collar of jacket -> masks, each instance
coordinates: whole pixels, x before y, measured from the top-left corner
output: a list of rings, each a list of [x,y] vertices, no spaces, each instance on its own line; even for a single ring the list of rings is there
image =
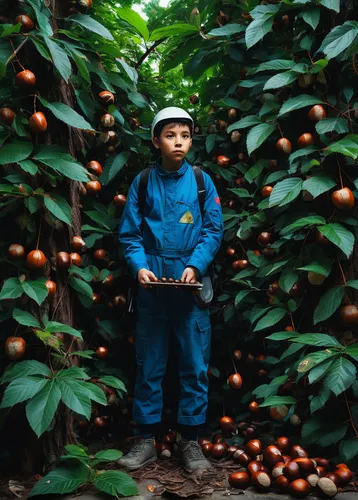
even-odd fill
[[[156,170],[160,176],[181,176],[185,173],[189,166],[189,163],[184,159],[182,164],[179,170],[175,171],[169,171],[165,170],[162,166],[162,158],[160,157],[157,161],[155,165]]]

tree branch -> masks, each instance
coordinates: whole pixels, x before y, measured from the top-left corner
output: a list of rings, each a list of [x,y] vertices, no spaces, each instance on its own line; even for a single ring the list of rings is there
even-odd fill
[[[153,43],[153,45],[144,53],[136,64],[134,69],[138,69],[138,68],[144,61],[155,48],[166,39],[164,38],[162,38]]]

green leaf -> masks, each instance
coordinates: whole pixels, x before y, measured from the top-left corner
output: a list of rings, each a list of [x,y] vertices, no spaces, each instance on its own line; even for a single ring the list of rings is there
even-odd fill
[[[77,383],[81,385],[81,387],[85,394],[87,394],[90,399],[104,406],[107,406],[107,401],[106,396],[102,389],[97,386],[96,384],[88,382],[84,382],[82,381]],[[71,381],[66,382],[70,384],[74,381],[69,380]]]
[[[111,33],[101,24],[90,16],[82,14],[77,14],[69,17],[68,20],[79,24],[87,30],[97,34],[108,40],[113,41],[114,39]]]
[[[281,88],[290,84],[297,79],[298,76],[296,72],[292,71],[289,71],[281,73],[275,75],[268,79],[268,80],[264,86],[264,90],[274,89]]]
[[[135,481],[129,476],[123,472],[114,470],[108,470],[100,474],[95,477],[94,484],[98,489],[108,494],[118,497],[118,495],[125,496],[133,496],[138,494],[138,490]]]
[[[304,181],[302,185],[302,189],[306,190],[315,198],[326,192],[332,188],[336,186],[336,182],[332,178],[328,176],[323,174],[324,175],[316,175],[312,176]]]
[[[257,125],[261,123],[257,115],[249,115],[232,124],[228,126],[227,131],[227,133],[231,133],[234,130],[238,130],[243,129]]]
[[[22,284],[21,283],[19,279],[20,278],[10,278],[5,281],[2,288],[0,295],[0,300],[7,299],[15,299],[21,296],[23,292]]]
[[[58,159],[55,158],[47,160],[40,160],[45,164],[56,171],[58,173],[62,174],[66,177],[73,180],[85,182],[88,182],[89,178],[88,172],[84,169],[82,165],[74,161],[70,161],[63,159]],[[55,208],[53,204],[50,203],[51,208],[53,208],[57,213],[61,214],[59,207]],[[64,208],[62,204],[62,213]]]
[[[299,334],[293,331],[288,331],[290,332],[284,331],[286,332],[279,332],[269,335],[271,336],[266,337],[267,339],[277,341],[287,340],[295,338],[299,336]]]
[[[241,24],[230,23],[218,28],[216,28],[210,31],[207,35],[216,36],[214,37],[221,36],[229,36],[240,33],[244,31],[245,31],[245,27]]]
[[[289,155],[289,161],[291,166],[295,160],[303,157],[302,161],[307,159],[308,155],[315,153],[319,151],[317,147],[312,145],[306,147],[296,150],[296,151]]]
[[[271,124],[261,123],[263,124],[258,125],[251,129],[247,136],[247,149],[249,155],[261,145],[275,130],[275,126]]]
[[[71,63],[67,55],[67,54],[57,42],[51,39],[47,36],[43,34],[43,38],[49,50],[54,64],[57,69],[64,80],[65,80],[67,84],[72,72]]]
[[[290,340],[294,341],[292,342],[301,343],[307,345],[319,346],[330,347],[339,347],[343,350],[343,346],[332,336],[326,334],[316,333],[318,334],[312,333],[308,333],[306,334],[302,334]]]
[[[322,296],[318,305],[314,312],[314,325],[329,318],[337,309],[340,305],[343,299],[344,295],[344,287],[336,287],[329,290]]]
[[[87,64],[88,60],[85,55],[81,53],[81,52],[69,47],[66,48],[69,52],[72,58],[76,64],[79,71],[82,77],[86,82],[91,83],[91,80],[88,66]],[[81,106],[80,102],[79,105]],[[79,98],[78,101],[80,100]]]
[[[355,344],[348,346],[345,351],[348,355],[352,357],[355,361],[358,361],[358,344]]]
[[[118,460],[124,454],[120,451],[115,449],[107,449],[97,452],[94,457],[94,458],[98,460],[99,461],[106,461],[113,462]]]
[[[302,12],[301,15],[305,22],[311,26],[314,31],[317,27],[319,23],[320,17],[320,9],[318,8],[314,8]]]
[[[2,378],[2,383],[6,383],[18,378],[26,377],[32,375],[42,375],[48,377],[52,374],[48,366],[36,360],[26,360],[24,361],[18,362],[7,368]]]
[[[89,377],[90,378],[84,370],[83,368],[75,367],[77,366],[72,366],[72,367],[64,369],[60,370],[62,371],[57,372],[57,377],[60,379],[68,379],[72,381],[75,381],[72,379],[89,380]],[[77,384],[78,380],[76,380]]]
[[[323,407],[326,403],[328,400],[330,395],[330,391],[325,387],[321,386],[320,390],[317,396],[313,397],[310,403],[310,407],[311,413],[313,413],[317,411]]]
[[[351,45],[353,44],[355,40],[358,35],[358,26],[356,22],[352,21],[347,21],[342,25],[337,26],[330,30],[327,36],[326,36],[317,52],[323,52],[328,60],[336,57],[339,55]]]
[[[284,180],[277,183],[274,187],[270,195],[269,202],[269,207],[278,206],[276,205],[283,206],[292,201],[300,194],[302,187],[302,181],[300,178],[292,178],[288,178]]]
[[[67,202],[65,198],[58,194],[51,193],[51,198],[48,194],[44,196],[44,203],[47,209],[58,219],[67,224],[71,226],[72,224],[72,210],[70,206]]]
[[[146,43],[149,39],[149,33],[147,25],[143,19],[138,13],[133,10],[129,8],[120,8],[116,7],[116,13],[119,17],[127,22],[136,29],[136,30],[143,38]]]
[[[325,154],[339,153],[352,158],[355,160],[358,158],[358,134],[351,134],[346,136],[340,140],[332,143],[324,149],[325,152],[329,152]]]
[[[110,156],[105,163],[102,175],[101,174],[100,180],[101,184],[105,185],[112,181],[121,170],[127,161],[129,156],[128,152],[122,152],[117,155],[113,157]]]
[[[270,397],[266,398],[264,402],[259,405],[261,407],[276,406],[285,405],[296,404],[296,399],[290,396],[268,396]]]
[[[77,356],[89,359],[92,359],[94,354],[95,354],[95,351],[90,350],[86,350],[84,351],[74,351],[69,354],[72,356]]]
[[[324,384],[337,396],[347,389],[352,385],[356,378],[357,370],[353,363],[347,359],[342,356],[336,359],[330,368],[324,380]]]
[[[119,379],[115,377],[111,376],[104,376],[99,379],[99,382],[101,382],[110,387],[112,387],[124,392],[127,392],[127,390],[123,382]]]
[[[91,469],[79,461],[72,461],[71,466],[59,466],[48,474],[40,479],[29,493],[28,497],[32,497],[37,495],[54,494],[62,494],[71,493],[75,491],[83,484],[87,483],[91,473]]]
[[[314,367],[325,361],[329,358],[338,356],[337,352],[326,349],[326,350],[310,353],[299,363],[297,370],[300,373],[304,373],[310,370]]]
[[[279,71],[290,70],[295,66],[295,62],[291,60],[281,60],[277,59],[275,60],[269,61],[259,64],[253,71],[255,74],[262,71]]]
[[[45,328],[47,332],[54,333],[66,333],[73,336],[81,339],[82,341],[82,337],[81,332],[75,329],[68,325],[63,324],[55,321],[51,321],[46,324]]]
[[[344,227],[340,224],[336,223],[332,223],[324,226],[318,226],[317,229],[328,239],[334,244],[348,257],[350,256],[353,250],[354,242],[354,235]]]
[[[190,24],[186,24],[176,24],[167,26],[153,30],[150,36],[150,41],[155,41],[164,38],[172,37],[178,35],[183,35],[181,36],[190,35],[196,33],[198,33],[198,29],[194,26]]]
[[[29,401],[26,406],[26,415],[31,427],[39,438],[50,426],[56,411],[61,398],[61,393],[58,384],[55,379],[49,381],[42,390]]]
[[[13,312],[13,318],[20,324],[24,326],[28,326],[37,328],[41,328],[40,324],[36,318],[26,311],[19,309],[15,308]]]
[[[93,303],[93,292],[91,286],[84,281],[73,276],[70,276],[69,280],[69,284],[77,293],[79,299],[84,307],[88,308],[92,307]]]
[[[66,124],[66,125],[81,129],[93,131],[94,130],[90,124],[80,115],[74,110],[65,104],[60,102],[54,102],[48,103],[44,98],[39,98],[41,104],[52,112],[54,116]]]
[[[86,451],[86,450],[79,446],[73,444],[69,444],[64,447],[66,452],[71,455],[73,456],[86,457],[87,459],[88,455]]]
[[[64,404],[73,411],[78,414],[85,416],[88,421],[91,416],[91,403],[90,399],[87,395],[83,393],[81,386],[77,385],[75,380],[71,381],[70,386],[67,382],[69,381],[66,379],[58,379],[58,385],[61,392],[61,397]]]
[[[340,12],[340,1],[338,0],[320,0],[320,4],[331,10],[333,10],[338,13]]]
[[[312,384],[316,382],[321,379],[325,375],[332,365],[334,361],[334,359],[328,359],[310,370],[308,378],[309,379],[309,383]]]
[[[1,402],[0,408],[6,408],[25,401],[32,398],[40,391],[41,391],[48,381],[47,380],[34,377],[28,377],[26,378],[17,378],[10,383],[6,389],[5,393]]]
[[[36,164],[30,160],[24,160],[19,162],[18,163],[18,164],[21,168],[23,170],[31,175],[35,175],[38,171],[38,168]]]
[[[323,224],[325,224],[325,220],[323,217],[316,215],[311,215],[313,216],[309,216],[298,219],[294,222],[283,228],[280,233],[281,235],[285,235],[294,231],[308,226],[310,227],[314,225]]]
[[[358,280],[351,280],[346,282],[346,286],[348,286],[355,289],[356,290],[358,290]]]
[[[246,45],[248,49],[252,47],[261,40],[271,29],[273,21],[273,17],[266,18],[262,17],[252,21],[246,28],[245,39]]]
[[[48,290],[46,284],[46,278],[41,278],[35,281],[23,281],[22,284],[23,291],[32,299],[40,306],[48,296]]]
[[[74,274],[79,276],[84,280],[88,282],[90,282],[95,278],[93,277],[98,277],[99,273],[98,269],[94,266],[89,266],[85,268],[80,268],[77,266],[71,266],[68,271],[70,274]]]
[[[293,98],[288,99],[282,106],[279,112],[278,116],[282,116],[287,113],[300,109],[304,107],[319,104],[324,104],[322,101],[310,95],[302,94]]]
[[[350,461],[351,460],[358,455],[358,445],[357,447],[358,442],[357,437],[354,437],[340,442],[339,448],[340,454],[344,457],[346,461]]]
[[[254,332],[267,328],[268,328],[274,325],[280,321],[287,313],[287,311],[283,309],[279,308],[274,308],[269,311],[264,317],[259,320],[254,330]]]
[[[321,259],[320,262],[315,261],[305,266],[298,268],[298,270],[311,271],[321,275],[324,276],[328,277],[331,271],[332,266],[333,262],[332,260],[327,258],[328,259]]]
[[[14,142],[1,146],[0,151],[0,165],[3,165],[11,163],[18,163],[18,162],[26,159],[31,153],[33,149],[33,144],[29,142],[14,141]]]
[[[350,132],[349,131],[348,123],[347,119],[341,117],[337,117],[333,118],[325,118],[316,123],[316,130],[319,135],[335,131],[339,134],[346,133]]]

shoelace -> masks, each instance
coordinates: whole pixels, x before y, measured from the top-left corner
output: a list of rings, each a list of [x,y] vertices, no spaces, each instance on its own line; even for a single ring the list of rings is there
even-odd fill
[[[183,452],[184,450],[191,456],[189,457],[195,460],[198,459],[203,459],[204,457],[201,449],[198,443],[194,441],[191,441],[183,447]]]
[[[141,452],[146,442],[145,440],[141,440],[139,441],[133,445],[127,456],[129,456],[131,457],[137,453]]]

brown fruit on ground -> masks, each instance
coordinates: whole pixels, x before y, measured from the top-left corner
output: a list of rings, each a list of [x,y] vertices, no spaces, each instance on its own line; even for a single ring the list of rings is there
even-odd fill
[[[281,461],[282,461],[281,451],[275,446],[274,445],[270,445],[265,449],[263,454],[265,462],[271,466],[272,466]]]
[[[271,485],[271,479],[268,473],[261,471],[257,473],[253,475],[252,475],[251,479],[252,483],[257,490],[262,491],[268,491]]]
[[[241,489],[245,489],[249,486],[250,480],[249,474],[248,473],[243,471],[239,471],[231,474],[228,479],[228,481],[231,487]]]
[[[326,478],[319,478],[319,479],[316,486],[318,493],[322,496],[331,498],[335,496],[338,492],[338,489],[336,484],[330,478],[324,477]]]
[[[257,439],[253,439],[248,442],[245,447],[246,451],[250,456],[254,457],[262,453],[262,449],[263,449],[261,441]]]
[[[303,479],[295,479],[289,486],[289,491],[291,495],[297,498],[302,498],[308,496],[311,490],[311,487],[309,483]]]

